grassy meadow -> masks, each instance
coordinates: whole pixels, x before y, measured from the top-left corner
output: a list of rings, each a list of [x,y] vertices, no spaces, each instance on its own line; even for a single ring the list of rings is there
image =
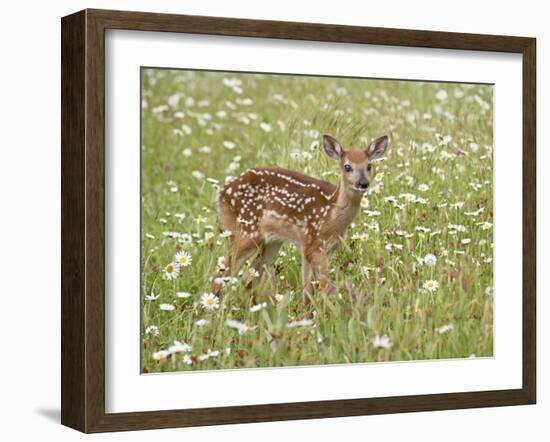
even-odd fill
[[[142,293],[142,372],[147,373],[171,371],[226,369],[493,356],[493,344],[493,141],[492,86],[475,85],[142,69]],[[387,134],[391,139],[385,159],[375,166],[372,183],[356,219],[347,231],[345,244],[330,257],[329,279],[336,287],[336,293],[316,293],[310,306],[302,306],[300,255],[290,243],[283,247],[275,264],[276,287],[262,280],[253,293],[242,287],[244,279],[256,275],[247,262],[237,277],[229,281],[220,296],[206,303],[212,277],[225,251],[227,233],[220,227],[214,203],[217,189],[230,178],[253,166],[280,166],[337,183],[339,166],[322,151],[322,134],[334,135],[345,148],[366,148],[373,138]]]

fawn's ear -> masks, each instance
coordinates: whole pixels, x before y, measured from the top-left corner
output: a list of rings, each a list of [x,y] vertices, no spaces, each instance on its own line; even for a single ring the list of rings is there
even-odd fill
[[[388,144],[388,136],[383,136],[376,139],[372,142],[367,150],[367,155],[368,153],[369,160],[377,159],[381,157],[385,152],[387,148]]]
[[[328,135],[323,135],[323,143],[324,149],[326,153],[330,158],[335,160],[339,160],[343,157],[344,153],[343,149],[337,140],[332,137]]]

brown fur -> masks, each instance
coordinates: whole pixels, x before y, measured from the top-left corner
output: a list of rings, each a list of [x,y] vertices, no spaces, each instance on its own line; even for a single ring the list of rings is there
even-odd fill
[[[212,291],[218,293],[221,288],[220,278],[234,274],[249,256],[258,251],[252,266],[261,273],[265,272],[274,261],[283,242],[287,240],[294,242],[302,253],[302,278],[305,302],[313,287],[312,275],[318,282],[321,288],[327,287],[328,254],[342,239],[345,231],[358,212],[362,194],[358,193],[354,181],[342,171],[345,163],[352,164],[364,173],[369,160],[368,151],[350,150],[342,153],[340,163],[341,174],[338,186],[291,170],[279,168],[250,168],[220,189],[217,196],[217,206],[223,228],[231,231],[229,249],[225,259],[225,268],[214,279]]]

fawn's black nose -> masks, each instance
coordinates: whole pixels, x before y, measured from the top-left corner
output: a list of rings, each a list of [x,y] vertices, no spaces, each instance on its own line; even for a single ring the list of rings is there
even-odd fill
[[[363,189],[367,189],[369,187],[370,183],[369,181],[365,179],[360,179],[358,183],[359,188]]]

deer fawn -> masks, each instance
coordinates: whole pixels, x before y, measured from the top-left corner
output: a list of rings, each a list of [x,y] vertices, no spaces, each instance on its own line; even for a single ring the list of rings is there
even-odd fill
[[[217,294],[222,286],[223,277],[235,274],[247,258],[257,251],[252,267],[262,275],[276,259],[282,243],[287,240],[295,243],[301,252],[302,268],[303,300],[306,304],[313,288],[313,277],[321,290],[327,287],[328,254],[341,241],[346,230],[358,212],[362,195],[368,189],[372,160],[380,158],[384,153],[388,144],[387,135],[374,140],[366,150],[344,150],[336,139],[324,134],[323,141],[324,150],[329,157],[339,162],[340,176],[338,186],[291,170],[279,168],[250,168],[220,189],[217,195],[217,207],[222,225],[231,232],[229,248],[224,261],[224,268],[213,278],[212,291]]]

